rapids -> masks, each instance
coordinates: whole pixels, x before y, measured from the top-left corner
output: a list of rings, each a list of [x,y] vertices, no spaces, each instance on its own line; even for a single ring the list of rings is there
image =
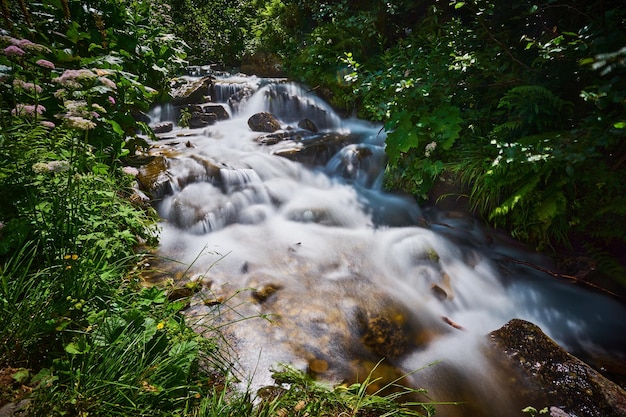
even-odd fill
[[[200,280],[204,287],[194,298],[188,314],[198,320],[198,326],[219,326],[229,342],[243,388],[255,389],[271,383],[271,370],[286,362],[332,382],[367,374],[382,356],[395,374],[409,374],[403,382],[428,390],[429,396],[436,401],[462,401],[468,404],[437,407],[437,416],[511,416],[527,405],[510,385],[506,373],[486,353],[487,334],[516,317],[536,323],[560,345],[582,358],[603,355],[625,359],[626,308],[612,298],[561,282],[535,268],[506,261],[510,258],[549,268],[547,261],[467,217],[420,208],[412,198],[382,191],[385,135],[380,126],[354,119],[341,119],[327,104],[297,84],[247,77],[216,80],[214,100],[225,103],[232,117],[202,129],[176,128],[169,137],[153,143],[151,153],[167,157],[167,185],[155,199],[161,222],[159,255],[171,261],[170,268],[182,264],[180,280]],[[309,118],[319,129],[319,133],[265,147],[255,140],[264,134],[251,131],[246,122],[251,115],[268,110],[280,119],[284,132],[298,131],[298,121]],[[287,148],[296,151],[330,131],[350,141],[322,164],[305,164],[276,155]],[[154,122],[164,121],[175,113],[171,108],[152,111]],[[245,87],[253,93],[247,100],[234,102],[231,98]]]

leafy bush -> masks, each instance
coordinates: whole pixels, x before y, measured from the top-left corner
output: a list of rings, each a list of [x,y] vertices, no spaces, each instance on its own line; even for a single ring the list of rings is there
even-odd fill
[[[355,19],[339,13],[314,29],[324,34],[302,50],[309,61],[298,62],[305,79],[329,88],[335,93],[334,105],[355,105],[361,117],[384,122],[388,133],[386,186],[403,189],[424,200],[444,172],[459,179],[469,187],[472,206],[490,223],[510,229],[516,237],[542,248],[569,243],[576,235],[606,246],[624,241],[623,178],[625,119],[624,82],[625,58],[623,33],[617,29],[625,12],[612,2],[606,4],[600,19],[583,4],[534,4],[524,1],[503,4],[487,1],[451,2],[447,7],[427,1],[420,6],[423,13],[412,23],[398,19],[394,36],[380,44],[385,50],[369,49],[370,54],[364,54],[359,41],[341,45],[345,51],[331,49],[324,43],[349,26],[348,19]],[[333,79],[338,67],[330,65],[334,53],[346,69],[340,89]],[[360,11],[375,13],[377,6],[373,4]]]

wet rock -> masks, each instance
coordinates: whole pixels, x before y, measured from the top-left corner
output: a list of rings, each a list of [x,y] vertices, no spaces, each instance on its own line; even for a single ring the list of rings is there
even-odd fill
[[[180,106],[204,102],[207,100],[213,80],[208,75],[197,79],[189,78],[178,78],[173,80],[170,86],[170,94],[172,98],[171,103],[175,106]]]
[[[280,123],[276,117],[270,113],[266,112],[262,112],[255,114],[248,119],[248,125],[252,131],[259,132],[263,132],[272,133],[276,131],[281,129]]]
[[[225,108],[223,104],[217,103],[204,103],[190,106],[189,109],[192,113],[197,112],[205,114],[214,114],[215,120],[225,120],[230,118],[230,114],[228,112]]]
[[[283,286],[272,284],[267,284],[260,288],[253,291],[252,294],[253,298],[260,303],[264,302],[275,293]]]
[[[141,189],[155,195],[162,195],[170,191],[172,187],[169,187],[169,178],[166,174],[167,164],[166,158],[161,156],[157,156],[150,162],[140,168],[137,178]]]
[[[258,143],[262,145],[269,146],[274,145],[285,140],[293,139],[293,132],[287,131],[278,131],[280,132],[275,132],[265,135],[260,136],[254,139]]]
[[[406,313],[396,308],[390,308],[370,317],[362,323],[363,329],[362,342],[366,346],[373,352],[381,357],[390,358],[398,357],[406,353],[413,347],[410,327],[409,327]]]
[[[448,294],[447,293],[442,287],[438,285],[433,283],[430,288],[432,293],[438,300],[442,301],[448,298]]]
[[[352,137],[336,133],[328,133],[328,134],[308,136],[298,140],[291,141],[291,147],[285,140],[280,146],[273,150],[273,154],[310,166],[315,166],[324,165],[342,148],[350,144]]]
[[[309,372],[315,374],[322,374],[328,371],[329,367],[328,361],[321,359],[316,358],[314,359],[309,360],[308,365]]]
[[[216,123],[218,119],[217,115],[213,113],[206,113],[198,111],[193,111],[189,120],[189,128],[193,129],[202,128]]]
[[[318,128],[314,122],[309,119],[304,119],[299,121],[297,126],[302,129],[304,129],[313,132],[318,132]]]
[[[366,392],[371,395],[388,395],[394,392],[400,392],[403,390],[402,385],[407,386],[411,385],[406,377],[408,375],[398,367],[387,361],[381,361],[357,360],[352,363],[353,376],[347,379],[360,383],[367,382]]]
[[[174,126],[172,122],[159,122],[161,123],[157,123],[150,126],[155,134],[159,134],[171,132],[172,131]]]
[[[167,294],[168,300],[173,301],[179,300],[185,298],[191,297],[202,289],[202,283],[195,281],[194,282],[190,282],[180,287],[176,287],[169,290]]]
[[[253,95],[255,90],[248,86],[241,87],[241,89],[234,93],[228,98],[227,103],[234,113],[237,113],[244,103],[246,103],[251,96]]]
[[[491,333],[490,338],[498,351],[503,352],[518,374],[530,396],[536,398],[537,403],[531,405],[538,409],[545,407],[557,407],[568,415],[592,417],[626,417],[626,391],[577,358],[567,352],[542,332],[539,327],[529,322],[517,319],[513,319],[501,328]]]
[[[25,399],[18,402],[13,402],[3,405],[0,409],[0,417],[26,416],[28,415],[27,409],[30,403],[30,399]]]

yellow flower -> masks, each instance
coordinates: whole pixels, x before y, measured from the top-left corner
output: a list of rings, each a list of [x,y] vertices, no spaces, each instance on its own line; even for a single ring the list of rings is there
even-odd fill
[[[159,330],[163,329],[165,325],[164,322],[159,322],[157,325],[157,329]]]

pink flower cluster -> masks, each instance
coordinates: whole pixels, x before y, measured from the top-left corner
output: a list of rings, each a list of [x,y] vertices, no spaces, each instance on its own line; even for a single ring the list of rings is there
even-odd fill
[[[13,86],[17,88],[20,88],[28,92],[34,92],[38,94],[41,94],[43,90],[40,86],[33,83],[28,82],[24,82],[24,81],[19,79],[15,79],[13,82]]]
[[[4,55],[9,56],[23,56],[25,53],[25,51],[17,46],[13,45],[11,45],[3,49],[3,51]]]
[[[117,84],[116,86],[115,82],[106,77],[99,77],[98,80],[104,86],[114,90],[117,89]]]
[[[21,53],[17,52],[20,56],[24,54],[24,49],[29,50],[34,50],[40,52],[50,52],[50,49],[42,45],[35,43],[27,39],[17,39],[12,37],[6,36],[2,36],[0,39],[6,42],[11,44],[9,47],[5,48],[5,55],[9,55],[6,53],[7,49],[11,48],[10,51],[17,51],[11,47],[15,47],[21,51]]]
[[[69,69],[64,71],[62,75],[53,79],[53,81],[58,83],[64,87],[77,89],[82,87],[81,81],[89,81],[94,79],[98,76],[90,70],[86,69],[81,69],[75,70]]]
[[[44,68],[51,69],[55,69],[55,67],[54,63],[51,62],[44,59],[40,59],[36,61],[36,64]]]
[[[31,116],[40,115],[47,110],[45,108],[43,105],[35,105],[17,104],[15,108],[11,112],[12,115],[17,116]]]

